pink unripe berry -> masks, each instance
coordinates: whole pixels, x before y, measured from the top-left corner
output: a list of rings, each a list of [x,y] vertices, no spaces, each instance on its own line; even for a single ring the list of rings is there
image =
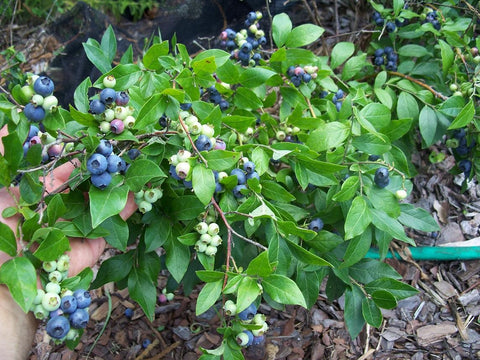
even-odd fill
[[[167,298],[165,294],[161,293],[158,297],[158,298],[159,303],[163,303],[162,304],[167,302]]]
[[[110,122],[110,131],[115,134],[121,134],[124,130],[124,126],[125,126],[122,120],[119,119],[115,119]]]
[[[216,140],[214,148],[216,150],[225,150],[226,148],[226,143],[222,140],[220,139],[216,139]]]
[[[41,140],[39,136],[35,136],[30,139],[29,143],[31,146],[37,144],[41,144]]]
[[[297,66],[294,70],[294,74],[298,76],[301,75],[303,75],[304,71],[302,68]]]
[[[55,144],[48,147],[47,154],[51,157],[56,157],[60,155],[63,149],[63,145],[57,144]]]

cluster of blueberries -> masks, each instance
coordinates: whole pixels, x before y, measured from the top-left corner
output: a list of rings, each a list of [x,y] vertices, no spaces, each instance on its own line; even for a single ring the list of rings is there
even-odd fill
[[[39,288],[33,303],[32,310],[36,318],[40,320],[47,320],[46,329],[48,335],[60,343],[66,340],[75,340],[79,334],[79,329],[85,328],[89,320],[88,308],[91,303],[90,293],[84,289],[78,289],[74,291],[61,287],[61,281],[67,278],[67,274],[70,263],[69,255],[62,255],[55,261],[42,262],[42,269],[46,272],[49,281],[45,286],[45,290]]]
[[[434,28],[434,29],[439,30],[441,29],[441,25],[438,19],[438,15],[436,11],[431,11],[426,14],[426,17],[424,21],[422,21],[422,24],[427,23],[431,23]]]
[[[374,183],[380,188],[384,188],[389,185],[390,181],[389,175],[389,171],[387,168],[383,167],[379,167],[375,172],[374,179]]]
[[[247,189],[246,183],[248,179],[257,178],[260,182],[260,176],[255,170],[255,164],[251,161],[247,160],[243,162],[243,169],[235,168],[230,172],[230,176],[236,176],[237,180],[237,185],[235,185],[232,191],[235,198],[239,199],[245,197],[241,190]]]
[[[453,134],[453,141],[449,141],[454,144],[454,152],[458,157],[463,158],[468,156],[476,144],[475,140],[471,141],[470,145],[468,144],[466,134],[466,130],[463,128],[456,130]],[[463,159],[458,162],[458,168],[465,174],[465,178],[469,178],[471,171],[472,166],[472,162],[468,159]]]
[[[267,41],[264,30],[259,29],[258,23],[262,16],[261,12],[250,12],[247,16],[245,23],[246,29],[243,29],[237,32],[230,28],[228,28],[220,33],[221,45],[231,52],[231,58],[239,60],[242,65],[246,66],[250,65],[253,66],[257,65],[262,58],[260,53],[255,51],[261,47],[266,45]]]
[[[318,66],[307,66],[302,67],[298,66],[290,66],[287,70],[287,75],[292,83],[295,87],[299,87],[303,83],[308,83],[317,77]]]
[[[374,57],[374,63],[376,66],[380,66],[385,65],[385,69],[389,71],[397,71],[398,56],[395,52],[393,48],[389,46],[386,47],[375,50]]]
[[[22,95],[28,102],[24,108],[23,112],[28,119],[33,122],[41,122],[47,114],[53,112],[58,105],[58,99],[53,95],[54,87],[54,83],[48,76],[43,76],[33,75],[29,80],[32,85],[26,85],[21,88]]]
[[[219,106],[219,108],[223,111],[227,110],[229,107],[229,103],[227,100],[223,99],[221,95],[217,89],[216,90],[215,86],[210,86],[207,90],[210,102],[211,102]]]
[[[94,186],[102,190],[106,188],[110,183],[112,179],[112,174],[120,172],[124,173],[127,169],[127,164],[121,157],[113,153],[113,147],[110,141],[105,139],[102,139],[96,150],[96,152],[87,159],[87,169],[91,174],[91,181]]]
[[[163,191],[159,188],[147,188],[134,193],[134,200],[137,205],[140,212],[144,214],[152,210],[153,204],[163,196]]]
[[[259,329],[250,330],[246,329],[236,335],[236,340],[239,345],[243,347],[247,347],[251,345],[258,345],[265,342],[265,337],[264,335],[268,329],[268,326],[265,315],[257,313],[257,307],[254,303],[250,304],[247,308],[237,313],[237,305],[231,300],[227,300],[223,307],[224,311],[227,316],[237,316],[240,321],[244,324],[253,324],[258,325]]]
[[[200,236],[199,240],[195,243],[195,247],[196,251],[200,253],[204,253],[208,256],[213,256],[217,253],[217,249],[220,244],[221,246],[222,240],[219,234],[219,225],[215,222],[208,223],[204,221],[200,221],[195,227],[196,232],[197,231]]]
[[[391,21],[387,21],[386,24],[385,23],[385,19],[383,18],[379,12],[375,11],[372,16],[373,20],[377,26],[382,26],[385,24],[385,29],[388,33],[391,33],[395,31],[396,27],[397,27],[395,23]]]
[[[89,104],[89,112],[94,115],[100,122],[99,128],[101,132],[106,133],[111,132],[115,134],[121,134],[125,129],[132,128],[135,124],[136,118],[133,116],[134,108],[128,105],[130,98],[126,91],[116,91],[112,88],[116,85],[116,80],[114,76],[108,75],[103,80],[103,84],[105,88],[101,90],[98,99],[91,100]]]

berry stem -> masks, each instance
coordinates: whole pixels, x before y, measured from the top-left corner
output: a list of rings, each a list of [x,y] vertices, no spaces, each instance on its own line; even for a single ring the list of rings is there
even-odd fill
[[[394,71],[388,71],[388,74],[398,76],[406,79],[417,84],[418,85],[430,91],[434,96],[439,98],[445,101],[449,98],[435,90],[430,86],[424,83],[423,82],[413,78],[411,76]]]

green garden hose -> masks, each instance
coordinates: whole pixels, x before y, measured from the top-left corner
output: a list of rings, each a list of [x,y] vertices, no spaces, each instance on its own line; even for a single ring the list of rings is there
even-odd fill
[[[410,247],[408,248],[414,260],[435,260],[439,261],[460,260],[469,260],[480,259],[480,246],[473,246],[469,247]],[[371,248],[366,255],[367,258],[372,258],[376,259],[380,258],[378,249]],[[393,258],[393,254],[388,251],[386,258]],[[400,255],[395,251],[395,258],[401,259]]]

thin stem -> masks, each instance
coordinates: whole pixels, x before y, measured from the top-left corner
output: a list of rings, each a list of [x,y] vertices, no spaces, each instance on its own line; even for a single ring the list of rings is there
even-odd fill
[[[198,155],[199,157],[205,165],[207,167],[208,167],[208,163],[206,159],[202,156],[191,137],[187,127],[180,115],[179,116],[179,121],[181,125],[193,148]]]
[[[435,90],[430,86],[424,83],[423,82],[411,77],[411,76],[394,71],[388,71],[388,74],[393,75],[404,78],[428,90],[437,97],[445,101],[446,100],[449,98]]]

